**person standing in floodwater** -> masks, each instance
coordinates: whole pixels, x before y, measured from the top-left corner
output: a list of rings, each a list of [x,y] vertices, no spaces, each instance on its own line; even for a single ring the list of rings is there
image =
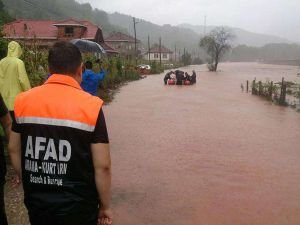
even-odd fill
[[[83,91],[80,87],[82,76],[82,57],[78,47],[68,42],[57,42],[49,51],[48,62],[51,75],[45,84],[17,96],[15,103],[15,119],[12,126],[12,131],[10,135],[9,150],[13,167],[20,177],[22,173],[22,178],[24,193],[24,201],[27,208],[31,225],[105,225],[112,224],[112,212],[110,207],[111,189],[111,164],[108,137],[104,115],[102,108],[103,102],[100,98],[93,96]]]
[[[176,85],[182,85],[183,84],[184,76],[184,72],[179,70],[177,70],[175,71],[176,79]]]
[[[172,71],[171,71],[167,73],[164,78],[164,84],[167,85],[169,79],[171,79],[171,75],[175,73]]]
[[[194,69],[192,72],[191,79],[191,83],[194,84],[196,83],[196,73]]]

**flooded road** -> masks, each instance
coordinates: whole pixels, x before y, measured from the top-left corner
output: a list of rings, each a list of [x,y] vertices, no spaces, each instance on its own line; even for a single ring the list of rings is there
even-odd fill
[[[115,225],[283,225],[300,225],[300,114],[292,109],[277,106],[255,96],[241,92],[240,83],[255,78],[263,80],[268,77],[275,81],[279,81],[283,75],[288,80],[297,80],[298,67],[240,63],[242,64],[221,64],[219,73],[208,73],[205,66],[184,68],[189,72],[194,68],[198,75],[197,84],[193,86],[163,86],[163,75],[154,75],[122,87],[112,103],[104,108],[110,136],[113,171],[113,206],[115,214]]]

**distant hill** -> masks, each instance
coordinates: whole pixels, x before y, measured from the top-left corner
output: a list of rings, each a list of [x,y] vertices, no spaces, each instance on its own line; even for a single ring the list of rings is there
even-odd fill
[[[161,26],[152,23],[144,20],[140,20],[136,19],[140,22],[137,25],[137,37],[142,40],[143,43],[147,43],[147,38],[149,34],[152,42],[158,42],[160,35],[164,43],[168,48],[174,49],[175,44],[182,51],[184,47],[194,55],[198,54],[203,55],[198,46],[201,36],[203,36],[204,28],[203,26],[197,26],[186,24],[182,24],[178,26],[165,25]],[[261,47],[268,44],[273,43],[291,43],[289,40],[274,36],[270,35],[260,34],[247,31],[239,28],[235,28],[227,27],[229,29],[235,34],[236,38],[234,41],[234,46],[245,45],[255,47]],[[130,16],[118,13],[114,13],[112,14],[108,14],[108,18],[109,22],[113,25],[117,25],[127,30],[132,35],[134,34],[132,17]],[[206,33],[210,32],[215,26],[207,26],[206,29]]]
[[[278,44],[274,43],[275,44],[269,44],[265,45],[262,47],[249,47],[245,45],[240,45],[232,49],[232,50],[231,54],[227,54],[226,59],[226,60],[233,61],[241,61],[246,62],[259,61],[263,62],[274,61],[272,62],[278,61],[285,62],[290,61],[294,61],[298,63],[300,60],[300,45],[295,44],[279,43]]]
[[[137,38],[141,40],[146,45],[148,41],[148,34],[150,37],[151,46],[152,45],[159,42],[159,39],[161,36],[163,45],[174,51],[175,51],[175,44],[177,48],[177,51],[181,51],[182,54],[185,48],[191,52],[195,52],[193,53],[196,54],[196,52],[200,51],[198,45],[200,39],[200,35],[199,35],[194,31],[190,29],[183,28],[169,25],[160,26],[144,20],[137,19],[138,23],[136,26],[137,34]],[[134,35],[133,24],[133,18],[130,16],[118,13],[108,14],[109,22],[113,25],[117,25],[127,30],[129,34]]]
[[[109,14],[102,10],[98,9],[93,9],[89,3],[80,4],[74,0],[2,0],[6,10],[13,18],[40,19],[49,19],[60,20],[72,18],[83,20],[88,20],[102,27],[103,32],[105,36],[114,31],[119,31],[133,35],[133,21],[132,16],[116,13]],[[288,40],[274,36],[249,32],[242,29],[229,27],[237,37],[233,45],[238,46],[231,51],[235,54],[228,59],[239,60],[259,60],[270,59],[274,60],[291,59],[300,59],[299,48],[295,45],[291,45]],[[198,57],[204,60],[208,57],[199,47],[199,42],[202,35],[203,37],[203,26],[195,26],[187,24],[176,26],[166,25],[160,26],[144,20],[137,19],[138,23],[136,26],[137,30],[137,38],[141,40],[146,48],[148,41],[148,34],[150,37],[150,45],[157,44],[162,37],[162,44],[173,51],[175,51],[175,45],[177,52],[183,54],[184,48],[191,53],[193,58]],[[1,13],[0,18],[0,23],[7,16]],[[207,26],[206,31],[207,33],[215,27]],[[0,4],[0,8],[3,9],[3,5]],[[275,43],[272,45],[267,45],[270,43]]]
[[[274,43],[291,43],[289,40],[275,36],[271,35],[261,34],[250,32],[239,28],[227,27],[230,30],[235,34],[236,38],[234,41],[234,46],[241,45],[246,45],[256,47],[261,47],[267,44]],[[205,26],[198,26],[187,24],[180,24],[179,27],[191,29],[192,30],[203,37],[204,27]],[[211,31],[211,30],[215,28],[215,26],[208,26],[207,25],[206,30],[207,33]]]
[[[118,13],[109,14],[102,10],[98,9],[93,9],[89,3],[80,4],[74,0],[2,0],[6,9],[10,15],[16,18],[37,19],[55,19],[55,20],[72,18],[84,20],[89,20],[101,26],[105,34],[115,31],[127,32],[133,36],[133,27],[132,16],[130,16]],[[199,52],[198,44],[200,39],[203,34],[203,26],[196,26],[185,24],[178,26],[174,26],[168,25],[160,26],[144,20],[141,20],[137,25],[137,35],[146,45],[148,36],[150,35],[151,43],[158,43],[159,37],[161,37],[164,44],[167,48],[175,49],[175,44],[182,52],[184,47],[191,52]],[[244,44],[250,46],[262,46],[269,43],[289,43],[288,40],[273,36],[253,33],[237,28],[231,28],[237,37],[234,45]],[[212,27],[207,27],[207,32],[214,28]]]

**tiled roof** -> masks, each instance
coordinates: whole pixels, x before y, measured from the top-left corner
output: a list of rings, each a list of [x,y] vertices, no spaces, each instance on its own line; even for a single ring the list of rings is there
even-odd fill
[[[106,43],[104,42],[105,43],[101,43],[101,45],[107,53],[113,53],[118,54],[119,52],[110,46]]]
[[[77,26],[75,25],[80,26],[84,26],[83,23],[85,21],[81,21],[73,19],[66,19],[68,20],[57,21],[56,20],[54,25],[57,26],[62,25],[66,26],[64,25],[68,25]]]
[[[135,42],[135,38],[129,35],[119,32],[115,32],[111,34],[106,38],[105,37],[105,42],[126,42],[133,43]],[[137,39],[137,43],[140,43],[141,41]]]
[[[165,53],[174,54],[172,53],[174,52],[169,49],[163,46],[161,46],[161,53]],[[155,46],[150,49],[150,53],[160,53],[160,49],[159,46]]]
[[[55,21],[51,20],[23,20],[21,19],[4,25],[3,30],[4,33],[6,37],[15,38],[32,38],[36,36],[36,37],[43,38],[56,39],[57,37],[57,27],[54,26]]]
[[[50,20],[34,20],[20,19],[13,22],[4,25],[4,29],[3,30],[6,37],[13,38],[32,38],[36,37],[40,39],[57,39],[57,26],[63,25],[65,26],[70,25],[75,26],[73,25],[83,26],[87,28],[87,29],[82,38],[87,39],[94,39],[99,28],[97,25],[95,25],[88,21],[80,21],[72,19],[60,21]]]

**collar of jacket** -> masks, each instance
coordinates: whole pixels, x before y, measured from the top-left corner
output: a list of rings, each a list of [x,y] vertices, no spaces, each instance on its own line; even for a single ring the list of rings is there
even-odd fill
[[[52,74],[45,83],[46,84],[58,84],[67,85],[75,88],[78,89],[82,90],[78,82],[72,77],[67,75],[57,74]]]

